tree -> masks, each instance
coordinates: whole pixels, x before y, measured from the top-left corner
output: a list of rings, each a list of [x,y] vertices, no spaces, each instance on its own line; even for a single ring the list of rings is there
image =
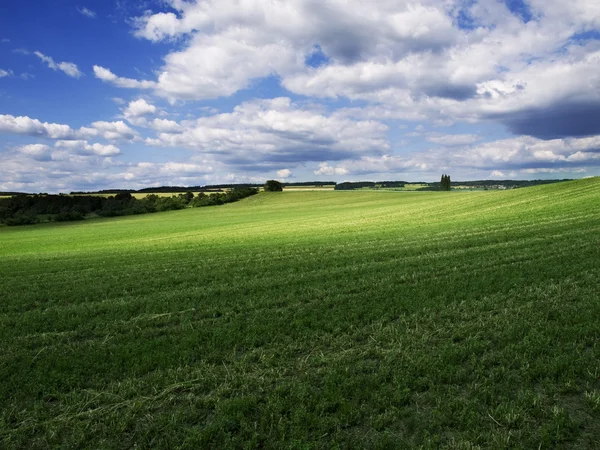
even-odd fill
[[[269,180],[265,183],[264,187],[264,191],[273,192],[279,192],[283,191],[283,185],[279,181],[273,180]]]
[[[441,178],[440,185],[440,190],[445,191],[450,191],[451,189],[451,182],[450,177],[449,175],[443,174]]]

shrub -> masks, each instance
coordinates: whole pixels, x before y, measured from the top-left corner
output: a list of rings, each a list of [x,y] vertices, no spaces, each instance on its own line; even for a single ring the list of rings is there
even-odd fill
[[[264,190],[270,192],[279,192],[283,191],[283,185],[279,181],[273,180],[269,180],[265,183],[264,188]]]

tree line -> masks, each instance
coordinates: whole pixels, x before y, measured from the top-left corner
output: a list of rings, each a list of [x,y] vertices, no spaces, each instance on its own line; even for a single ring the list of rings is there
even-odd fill
[[[113,196],[106,197],[89,195],[48,195],[40,194],[32,195],[20,194],[6,198],[0,198],[0,224],[5,224],[10,226],[31,224],[54,221],[74,221],[96,216],[105,217],[110,217],[150,213],[163,211],[183,209],[187,207],[199,207],[217,205],[234,202],[258,193],[258,189],[250,187],[237,188],[224,192],[208,194],[201,192],[196,195],[191,191],[168,197],[161,197],[152,193],[141,199],[136,198],[128,192],[120,192]]]
[[[376,182],[364,181],[359,182],[345,182],[339,183],[335,185],[334,190],[352,190],[364,188],[403,188],[407,182],[403,181],[384,181]]]
[[[69,193],[73,195],[107,194],[114,195],[121,193],[132,193],[130,194],[141,193],[147,194],[156,193],[172,193],[199,192],[222,192],[228,189],[251,188],[259,188],[264,187],[264,184],[256,183],[244,183],[234,184],[231,183],[227,184],[222,184],[195,186],[166,186],[142,188],[138,190],[130,189],[107,189],[95,191],[73,191]],[[331,186],[337,183],[333,181],[311,181],[307,182],[299,182],[279,183],[284,187],[320,186]],[[7,193],[0,192],[3,195],[16,195],[21,193]]]

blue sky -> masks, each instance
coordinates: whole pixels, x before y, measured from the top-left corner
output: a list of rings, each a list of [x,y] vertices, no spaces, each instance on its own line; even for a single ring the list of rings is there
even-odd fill
[[[122,0],[45,2],[25,0],[0,4],[0,190],[45,192],[167,185],[195,185],[231,182],[260,182],[273,178],[288,181],[329,180],[438,180],[441,173],[450,173],[453,179],[496,179],[575,178],[600,175],[600,4],[595,0],[420,0],[363,2],[356,0],[268,0],[144,1]]]

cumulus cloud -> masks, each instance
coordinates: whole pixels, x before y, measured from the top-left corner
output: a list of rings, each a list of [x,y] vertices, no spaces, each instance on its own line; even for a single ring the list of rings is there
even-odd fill
[[[282,170],[278,170],[277,173],[278,177],[284,179],[289,177],[292,175],[292,171],[288,169],[280,169]]]
[[[48,145],[42,144],[28,144],[18,148],[18,151],[25,155],[32,157],[34,159],[42,161],[50,159],[50,149],[51,149]]]
[[[131,101],[128,105],[123,111],[123,115],[130,123],[134,125],[143,127],[148,126],[148,121],[145,116],[151,115],[157,113],[157,109],[153,104],[149,103],[144,99],[138,99],[134,101]]]
[[[178,129],[169,121],[169,133],[160,131],[156,137],[146,139],[146,144],[165,147],[186,147],[202,153],[217,154],[225,161],[255,170],[261,168],[260,163],[267,164],[291,162],[337,160],[364,154],[380,154],[390,148],[386,138],[387,126],[377,121],[358,121],[333,114],[327,115],[318,110],[300,106],[294,103],[288,98],[278,98],[269,100],[258,100],[244,103],[238,106],[230,113],[217,114],[181,122]],[[167,125],[165,122],[153,122],[160,128],[159,124]]]
[[[32,136],[56,140],[74,140],[101,137],[108,140],[134,140],[138,138],[139,134],[128,126],[122,121],[111,122],[99,121],[92,123],[90,127],[82,127],[76,130],[65,124],[42,122],[37,119],[33,119],[27,116],[0,115],[0,132],[15,134]]]
[[[460,39],[461,33],[453,27],[451,18],[443,8],[432,5],[381,2],[367,5],[357,0],[348,3],[332,2],[325,4],[297,0],[283,3],[261,1],[245,4],[230,0],[221,1],[211,0],[197,3],[174,0],[168,4],[179,13],[167,12],[146,15],[136,20],[136,35],[154,41],[177,38],[186,35],[191,36],[185,47],[168,55],[155,83],[130,79],[121,79],[107,69],[97,71],[97,77],[121,87],[139,87],[143,82],[146,88],[155,88],[158,94],[171,98],[198,99],[226,96],[247,87],[253,79],[274,75],[285,77],[304,69],[306,58],[312,54],[317,45],[328,58],[342,65],[368,60],[373,57],[380,59],[397,59],[416,52],[438,52]],[[464,95],[462,86],[450,89],[440,89],[440,95]]]
[[[51,139],[69,139],[75,137],[75,131],[67,125],[53,123],[41,122],[37,119],[32,119],[26,116],[0,115],[0,132],[43,137]]]
[[[98,121],[91,124],[92,130],[87,131],[92,135],[98,135],[108,140],[134,140],[139,136],[138,132],[132,129],[122,121],[106,122],[108,121]]]
[[[177,133],[182,131],[182,126],[176,122],[171,120],[165,119],[156,118],[150,123],[150,127],[158,132],[163,133]]]
[[[320,163],[318,169],[314,171],[314,174],[319,175],[345,175],[349,173],[348,169],[341,167],[332,167],[326,162],[323,163]]]
[[[119,148],[111,144],[109,145],[103,145],[99,143],[90,144],[85,140],[80,140],[66,141],[60,140],[55,143],[55,148],[62,149],[66,149],[76,151],[82,154],[91,154],[104,157],[111,156],[115,156],[121,153]]]
[[[126,117],[138,117],[149,114],[154,114],[156,111],[156,107],[143,99],[139,99],[129,103],[129,104],[125,110],[124,113]]]
[[[69,62],[62,62],[56,63],[52,57],[44,55],[44,54],[38,51],[35,51],[34,54],[39,57],[42,61],[48,65],[48,67],[56,71],[59,70],[63,72],[69,76],[75,78],[80,78],[83,74],[78,68],[76,64]]]
[[[11,76],[14,73],[10,70],[6,70],[0,69],[0,78]]]

